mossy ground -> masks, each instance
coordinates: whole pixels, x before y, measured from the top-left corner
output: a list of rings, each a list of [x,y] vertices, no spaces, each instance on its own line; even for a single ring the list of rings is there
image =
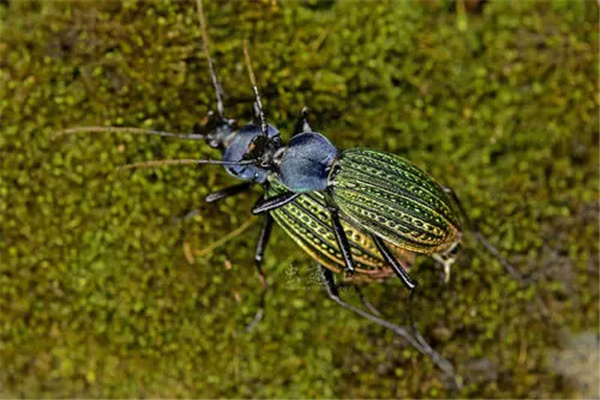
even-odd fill
[[[330,397],[355,398],[422,397],[558,397],[595,395],[551,363],[565,331],[598,334],[598,3],[493,1],[472,9],[472,2],[235,2],[205,4],[218,72],[227,94],[227,114],[242,121],[250,116],[251,92],[243,62],[242,39],[247,36],[269,117],[287,136],[302,105],[312,107],[312,125],[342,147],[366,146],[406,156],[455,190],[485,234],[523,274],[544,270],[539,281],[522,290],[497,262],[468,241],[447,285],[429,259],[420,259],[412,275],[421,283],[412,310],[424,335],[438,351],[455,364],[466,383],[461,392],[447,391],[432,363],[389,332],[356,318],[326,299],[320,287],[302,284],[315,266],[283,233],[275,231],[265,264],[271,286],[265,320],[249,335],[242,330],[255,311],[261,288],[252,263],[258,224],[190,266],[182,247],[203,248],[243,224],[259,191],[215,205],[203,204],[205,194],[234,182],[220,167],[180,167],[114,173],[119,165],[147,159],[218,156],[200,143],[127,135],[80,134],[52,141],[51,133],[60,128],[94,124],[132,126],[189,132],[214,104],[194,2],[1,2],[1,224],[2,228],[0,384],[3,397]],[[397,279],[364,287],[368,297],[394,321],[403,324],[406,293]],[[196,208],[200,214],[185,222],[180,218]]]

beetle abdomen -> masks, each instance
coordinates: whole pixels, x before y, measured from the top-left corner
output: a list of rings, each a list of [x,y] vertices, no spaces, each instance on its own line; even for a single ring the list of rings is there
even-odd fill
[[[355,148],[342,152],[332,177],[334,201],[345,215],[355,224],[393,244],[416,252],[429,254],[446,250],[460,238],[460,221],[452,209],[448,199],[442,188],[429,175],[401,157],[365,148]]]
[[[313,258],[323,265],[335,272],[339,272],[345,269],[345,263],[336,241],[330,217],[322,194],[318,192],[310,192],[299,197],[292,202],[271,212],[272,216],[291,238]],[[382,278],[393,273],[381,257],[369,234],[354,227],[342,217],[342,224],[351,246],[352,252],[357,268],[356,278]],[[269,198],[285,192],[285,187],[275,179],[271,181],[265,197]],[[402,249],[392,246],[392,250],[397,257],[408,264],[412,264],[414,254]]]

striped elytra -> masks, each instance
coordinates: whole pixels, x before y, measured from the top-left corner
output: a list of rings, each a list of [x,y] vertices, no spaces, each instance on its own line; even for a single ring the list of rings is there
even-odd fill
[[[292,202],[270,212],[273,218],[294,241],[315,260],[324,266],[337,273],[347,270],[345,263],[336,241],[329,212],[328,212],[323,194],[315,191],[302,195]],[[356,272],[350,278],[354,280],[370,280],[384,278],[394,273],[382,258],[373,241],[368,233],[351,225],[347,219],[343,217],[341,221],[352,249],[352,254],[356,264]],[[413,263],[415,254],[397,246],[390,246],[393,253],[405,265],[409,266]],[[267,186],[266,197],[269,198],[285,192],[285,187],[274,177]]]
[[[448,250],[461,239],[461,224],[443,188],[426,173],[408,161],[398,156],[365,148],[354,148],[342,152],[337,160],[330,177],[333,188],[332,192],[334,201],[346,218],[352,223],[396,246],[412,251],[425,254],[442,253]]]

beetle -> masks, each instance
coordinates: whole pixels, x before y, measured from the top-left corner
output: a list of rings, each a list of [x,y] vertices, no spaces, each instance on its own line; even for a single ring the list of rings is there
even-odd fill
[[[96,126],[65,129],[55,133],[55,139],[61,135],[83,131],[93,132],[129,133],[205,141],[210,147],[220,150],[222,154],[222,160],[162,160],[132,164],[124,167],[129,168],[170,164],[222,164],[229,174],[244,182],[210,193],[205,200],[210,203],[241,193],[258,184],[271,194],[277,194],[285,187],[268,175],[270,171],[258,164],[256,160],[245,160],[250,148],[256,145],[257,140],[265,136],[271,148],[275,150],[281,148],[283,142],[278,130],[272,125],[266,123],[258,90],[254,84],[256,99],[254,121],[239,128],[235,119],[226,117],[223,104],[224,92],[219,82],[209,50],[209,39],[202,9],[202,2],[198,0],[197,4],[203,40],[203,48],[216,98],[216,111],[209,112],[202,125],[197,126],[192,134],[184,134],[128,127],[100,127]],[[334,230],[327,214],[326,205],[320,193],[315,192],[306,194],[272,213],[266,213],[256,249],[255,256],[257,269],[264,287],[266,282],[262,269],[263,256],[270,234],[275,219],[290,236],[297,243],[314,259],[333,272],[342,272],[345,268],[344,257],[337,247]],[[369,237],[368,233],[352,225],[350,221],[343,217],[341,223],[348,234],[350,247],[357,260],[356,274],[348,275],[349,279],[359,281],[375,280],[387,277],[393,273]],[[414,254],[400,247],[393,246],[392,251],[395,258],[402,260],[402,267],[408,269],[414,258]],[[306,121],[307,110],[302,110],[296,134],[300,134],[309,127]],[[255,80],[252,72],[251,79]],[[248,57],[248,65],[251,71]]]
[[[326,209],[347,271],[352,274],[357,270],[346,231],[341,222],[342,218],[349,220],[351,225],[368,233],[381,255],[408,289],[412,290],[416,286],[401,263],[394,257],[389,245],[418,253],[434,255],[445,263],[446,271],[453,260],[449,255],[462,239],[461,220],[458,214],[459,205],[453,206],[447,193],[454,193],[448,188],[444,188],[422,170],[403,158],[375,150],[363,148],[350,149],[341,152],[323,135],[312,130],[304,115],[299,124],[303,129],[285,145],[280,137],[272,138],[267,132],[257,87],[253,74],[249,68],[261,123],[262,136],[257,134],[241,161],[253,161],[254,166],[268,171],[269,181],[282,185],[278,193],[267,192],[251,211],[256,215],[269,212],[279,215],[277,210],[296,200],[300,195],[308,193],[319,193]]]
[[[410,290],[416,286],[406,271],[415,254],[432,255],[443,263],[447,272],[453,260],[452,254],[462,239],[461,207],[453,193],[408,161],[396,156],[369,149],[352,149],[340,151],[324,136],[312,130],[307,120],[307,112],[302,112],[295,135],[285,144],[277,129],[267,123],[247,52],[245,54],[255,96],[255,121],[239,128],[235,121],[224,116],[223,91],[218,81],[210,54],[201,0],[197,0],[203,39],[203,45],[217,99],[217,112],[210,113],[201,127],[193,134],[179,134],[130,128],[104,128],[94,127],[69,129],[62,132],[78,130],[139,133],[206,141],[210,146],[222,151],[222,160],[165,160],[151,164],[220,164],[234,177],[245,182],[209,194],[205,200],[212,202],[241,193],[257,183],[266,190],[253,209],[253,213],[265,215],[255,255],[257,269],[265,291],[266,285],[261,265],[274,220],[278,222],[293,240],[320,264],[329,296],[340,305],[403,336],[420,351],[428,355],[445,371],[451,371],[451,367],[442,367],[444,360],[428,346],[415,330],[412,336],[405,330],[378,317],[376,312],[367,312],[341,300],[331,272],[345,272],[349,279],[376,279],[395,273]],[[140,167],[151,163],[137,163],[129,167]]]
[[[335,232],[338,245],[342,252],[347,270],[353,272],[356,268],[345,230],[341,227],[340,215],[349,220],[352,225],[369,233],[383,257],[390,263],[407,288],[412,289],[416,286],[404,269],[394,263],[388,244],[421,254],[435,255],[443,260],[456,248],[462,237],[462,223],[457,211],[458,207],[452,205],[448,189],[441,186],[427,174],[403,158],[375,150],[363,148],[350,149],[340,152],[329,140],[318,132],[305,131],[291,139],[289,143],[278,148],[276,156],[270,155],[267,149],[275,144],[263,135],[261,145],[254,146],[251,154],[245,157],[246,160],[260,160],[258,165],[270,171],[273,180],[280,182],[285,189],[273,196],[265,196],[252,211],[256,214],[275,211],[302,193],[320,193],[323,197]]]

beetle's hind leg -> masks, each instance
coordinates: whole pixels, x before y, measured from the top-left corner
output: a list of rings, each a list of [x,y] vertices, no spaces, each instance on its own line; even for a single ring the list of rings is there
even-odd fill
[[[350,244],[340,220],[338,209],[331,197],[331,193],[327,192],[325,196],[326,206],[329,214],[337,244],[344,260],[345,265],[347,269],[346,273],[350,275],[354,273],[355,269],[355,264],[352,256]]]
[[[264,318],[265,312],[265,300],[269,287],[264,274],[262,267],[264,253],[269,240],[273,224],[273,219],[270,214],[266,214],[256,247],[255,256],[255,266],[262,286],[262,290],[259,302],[259,307],[252,321],[246,326],[246,332],[250,331]]]
[[[451,270],[451,266],[454,264],[455,260],[453,257],[447,258],[446,258],[440,254],[434,254],[431,256],[435,259],[434,260],[441,264],[443,268],[444,278],[444,283],[448,283],[450,279]]]
[[[471,221],[466,212],[461,202],[455,192],[449,187],[442,186],[443,189],[457,209],[470,232],[477,241],[484,246],[489,253],[496,258],[508,273],[510,275],[520,283],[526,283],[523,278],[504,256],[497,250],[477,228]]]
[[[420,351],[421,351],[420,347],[406,328],[397,326],[387,321],[382,319],[375,315],[361,309],[342,300],[340,296],[333,276],[333,272],[325,267],[319,265],[329,298],[342,307],[347,309],[370,321],[393,331],[407,340],[412,345]]]
[[[415,325],[411,323],[412,327],[402,327],[394,324],[372,313],[357,307],[342,300],[335,283],[332,271],[320,265],[322,275],[329,298],[342,307],[378,325],[390,330],[404,339],[416,350],[430,358],[433,363],[452,381],[453,386],[460,387],[460,379],[456,374],[452,364],[433,349],[425,340],[418,331]]]

